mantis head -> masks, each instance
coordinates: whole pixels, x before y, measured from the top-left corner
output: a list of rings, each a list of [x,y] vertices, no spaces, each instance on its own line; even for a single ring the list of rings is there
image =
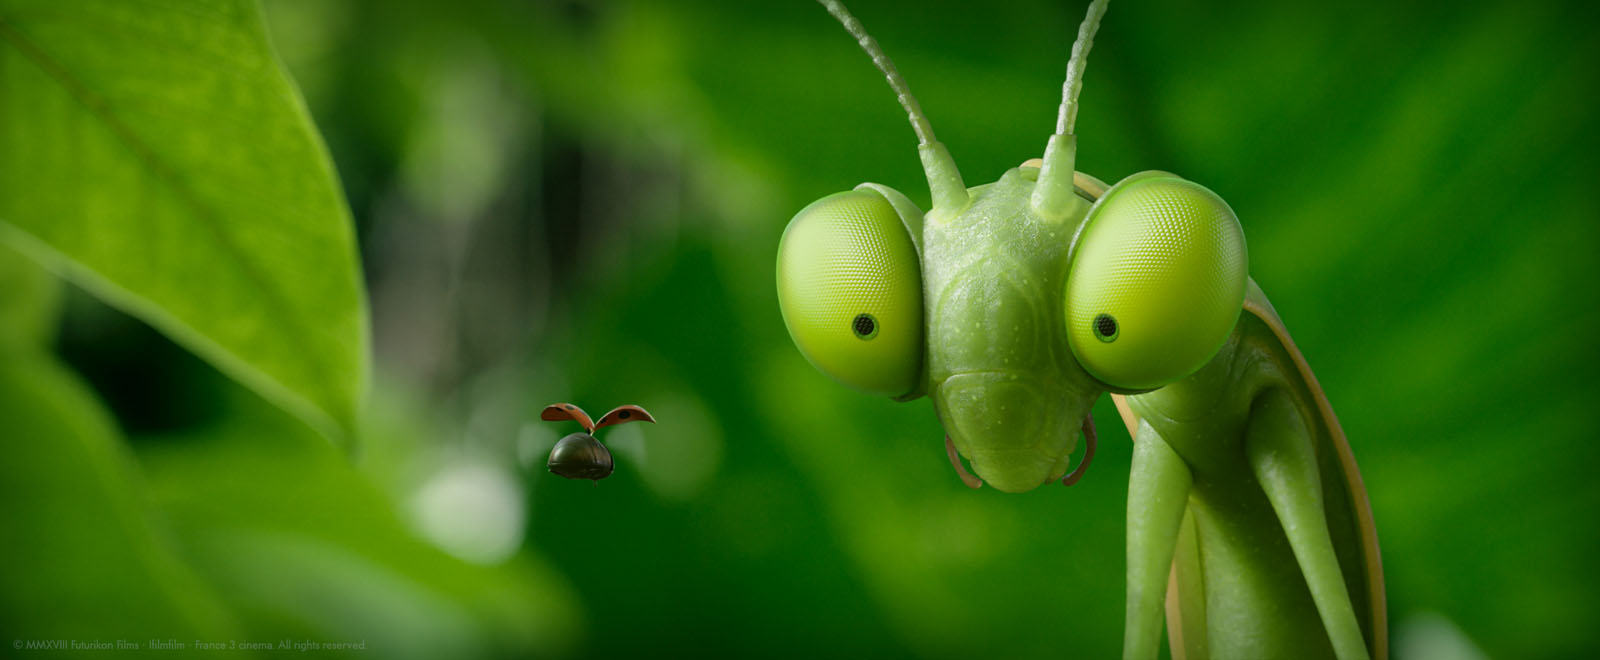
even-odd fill
[[[1247,261],[1242,229],[1228,204],[1204,187],[1163,172],[1138,173],[1109,188],[1075,170],[1074,120],[1083,64],[1106,1],[1093,1],[1069,63],[1057,131],[1047,142],[1043,159],[1008,171],[995,182],[969,189],[893,65],[855,19],[836,1],[822,0],[884,72],[911,120],[934,204],[926,214],[900,192],[874,183],[825,197],[802,209],[788,225],[779,248],[777,278],[780,308],[795,345],[815,367],[849,387],[903,401],[930,395],[947,433],[953,464],[959,451],[983,480],[1008,493],[1026,491],[1065,475],[1081,428],[1092,438],[1091,405],[1105,391],[1137,394],[1190,375],[1214,357],[1237,321],[1246,287]]]

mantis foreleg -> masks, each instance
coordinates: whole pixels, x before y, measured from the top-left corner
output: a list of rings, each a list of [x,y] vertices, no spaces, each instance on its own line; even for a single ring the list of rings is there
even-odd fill
[[[1183,460],[1149,424],[1141,421],[1136,436],[1129,490],[1127,544],[1127,600],[1124,655],[1128,659],[1157,657],[1161,638],[1165,593],[1177,538],[1187,503],[1192,480],[1191,472]]]
[[[1246,450],[1252,470],[1281,522],[1337,655],[1342,660],[1364,659],[1369,657],[1335,554],[1324,513],[1321,485],[1310,430],[1288,393],[1280,389],[1271,389],[1260,395],[1253,405],[1246,435]]]

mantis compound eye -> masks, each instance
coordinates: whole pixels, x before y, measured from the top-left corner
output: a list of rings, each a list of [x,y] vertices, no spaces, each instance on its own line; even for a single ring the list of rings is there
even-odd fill
[[[1114,187],[1092,208],[1074,250],[1066,287],[1066,320],[1069,346],[1085,369],[1107,384],[1132,390],[1152,389],[1190,375],[1211,359],[1233,329],[1241,309],[1247,282],[1247,251],[1242,231],[1232,210],[1219,196],[1202,186],[1165,173],[1147,173],[1128,178]]]
[[[779,303],[787,329],[802,354],[822,372],[859,391],[893,397],[912,392],[921,374],[924,337],[922,288],[919,256],[905,224],[889,201],[879,192],[865,189],[830,195],[804,208],[788,225],[778,250],[777,277]]]

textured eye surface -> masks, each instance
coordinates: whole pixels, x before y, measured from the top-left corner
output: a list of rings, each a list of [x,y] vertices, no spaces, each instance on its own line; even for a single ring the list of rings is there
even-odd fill
[[[820,370],[847,385],[865,392],[889,396],[904,395],[916,387],[923,355],[923,306],[920,264],[914,244],[894,208],[883,196],[868,189],[827,196],[802,210],[788,225],[779,248],[777,276],[779,303],[788,331],[803,355]]]
[[[1197,184],[1165,175],[1143,176],[1116,186],[1092,209],[1073,256],[1066,287],[1066,310],[1069,345],[1085,369],[1107,384],[1129,389],[1151,389],[1187,376],[1208,362],[1231,332],[1240,312],[1247,282],[1247,253],[1242,231],[1234,213],[1218,195]]]

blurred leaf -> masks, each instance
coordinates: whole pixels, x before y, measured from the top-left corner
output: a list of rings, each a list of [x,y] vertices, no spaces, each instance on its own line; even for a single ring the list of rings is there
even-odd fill
[[[367,379],[367,319],[350,218],[331,164],[293,84],[271,51],[254,1],[227,0],[149,5],[105,0],[64,4],[34,0],[0,1],[0,237],[112,304],[139,317],[333,438],[351,432]]]
[[[1437,660],[1486,660],[1486,656],[1456,624],[1436,613],[1422,612],[1410,616],[1397,623],[1394,636],[1395,657]]]
[[[54,334],[60,305],[60,284],[54,277],[8,247],[0,244],[0,352],[10,348],[30,348],[44,346]]]
[[[208,586],[172,555],[168,540],[153,526],[141,504],[145,500],[133,466],[110,421],[88,390],[51,358],[14,353],[0,354],[0,420],[5,421],[0,441],[0,542],[0,627],[11,637],[38,639],[228,639],[232,626]]]
[[[858,565],[860,575],[900,634],[902,644],[926,657],[1044,657],[1059,654],[1066,639],[1073,654],[1095,657],[1115,656],[1120,642],[1122,517],[1132,445],[1104,397],[1096,416],[1101,420],[1098,459],[1083,481],[1070,488],[1046,485],[1024,496],[964,487],[947,461],[940,426],[925,399],[894,407],[839,387],[795,354],[779,353],[769,360],[760,403],[776,438],[803,472],[829,511],[829,520]],[[870,432],[851,420],[868,418],[868,413],[885,423]]]
[[[558,653],[571,644],[577,622],[576,606],[563,579],[532,557],[520,556],[493,568],[458,561],[417,537],[403,524],[390,499],[358,472],[340,452],[288,418],[240,390],[235,412],[221,424],[181,435],[144,438],[138,449],[158,504],[174,521],[175,529],[198,569],[221,588],[222,598],[244,615],[250,632],[279,637],[296,634],[316,639],[367,640],[368,648],[384,657],[472,657]]]
[[[427,72],[418,74],[426,85],[422,111],[408,143],[402,167],[405,189],[425,214],[451,221],[474,219],[494,200],[494,195],[503,189],[511,169],[510,158],[522,148],[521,107],[508,96],[494,62],[472,48],[464,48],[455,55],[427,62]]]

